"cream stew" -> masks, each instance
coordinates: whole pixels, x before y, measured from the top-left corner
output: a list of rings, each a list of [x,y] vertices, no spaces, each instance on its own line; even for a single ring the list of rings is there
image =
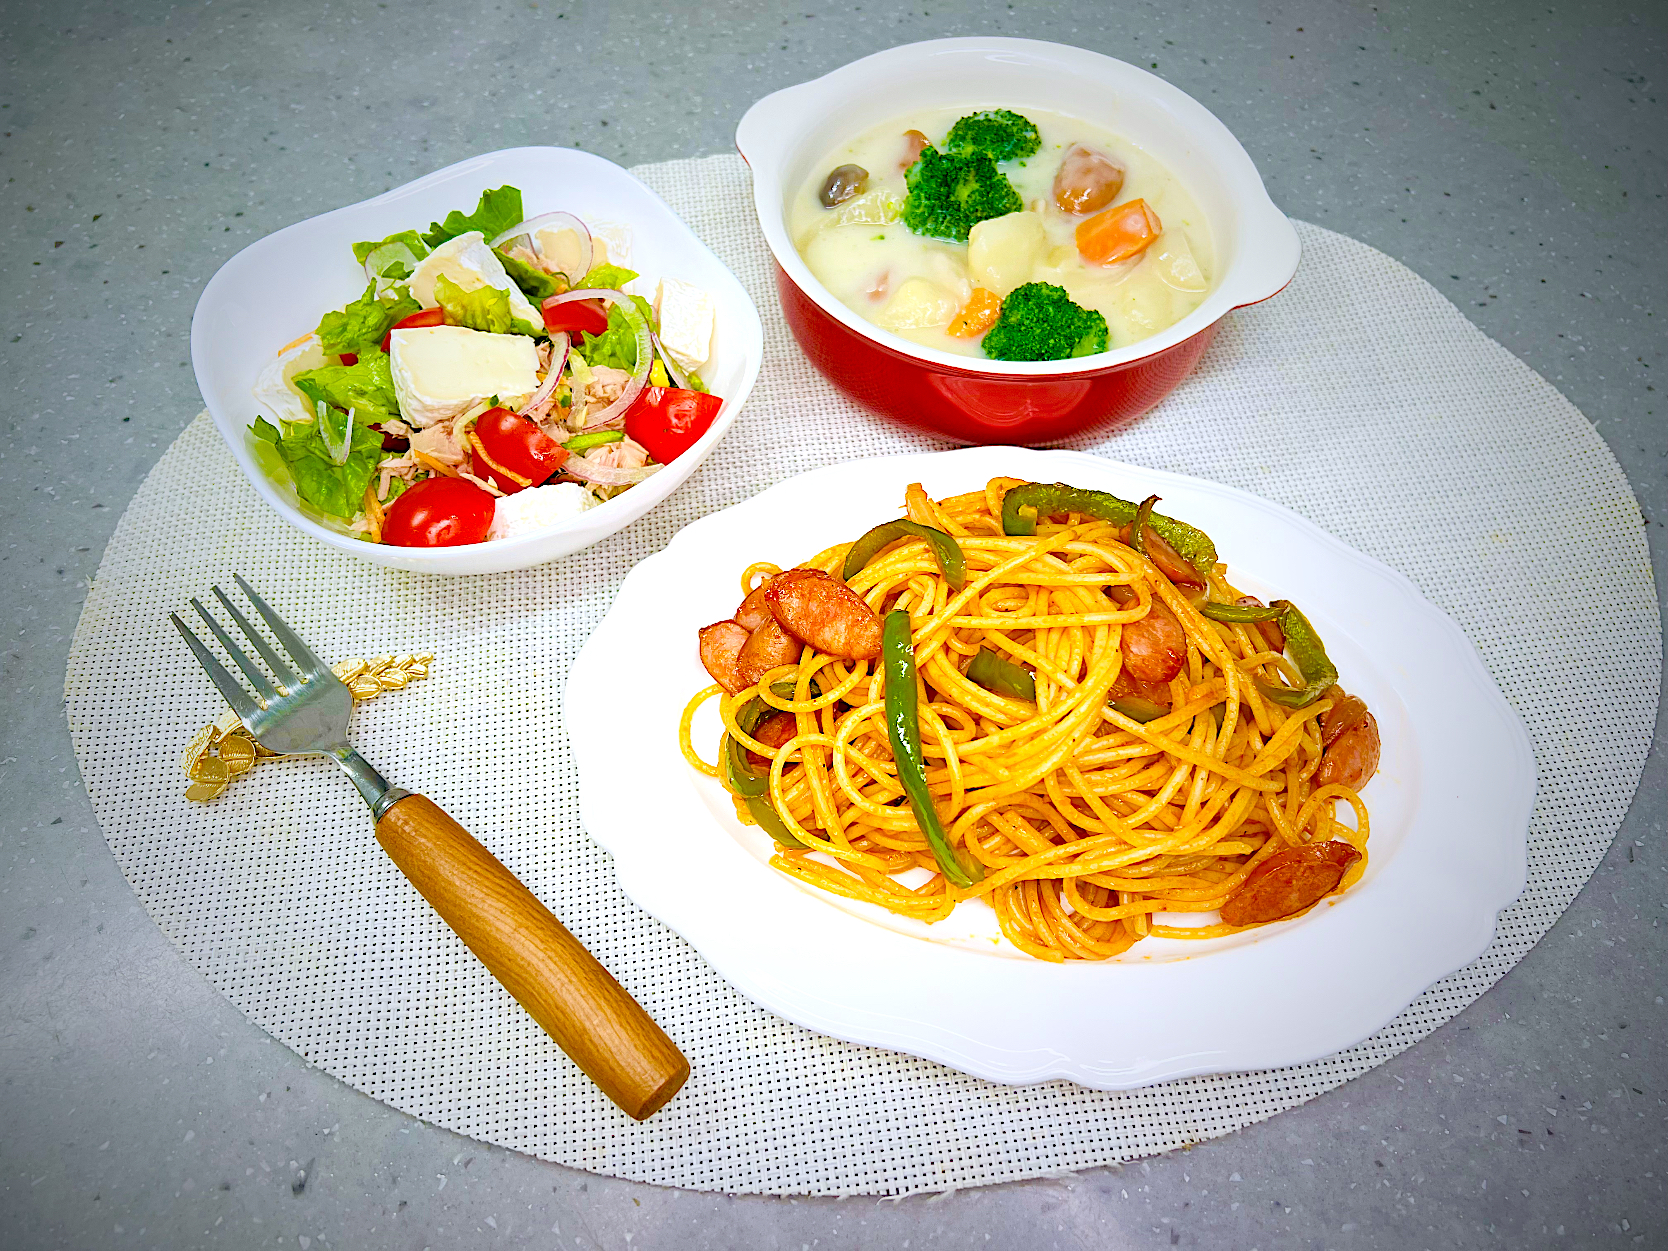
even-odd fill
[[[1209,230],[1188,192],[1172,174],[1135,143],[1076,117],[1028,107],[1017,112],[1034,124],[1038,148],[1028,156],[995,163],[1017,194],[1017,204],[1006,193],[983,203],[1019,208],[973,223],[964,241],[918,233],[905,221],[907,196],[906,173],[928,143],[939,149],[957,121],[983,108],[975,104],[911,114],[877,126],[834,148],[815,164],[789,206],[789,230],[809,269],[836,297],[864,318],[923,347],[974,357],[986,356],[985,333],[1009,295],[1025,283],[1047,283],[1063,289],[1075,304],[1105,316],[1107,349],[1121,348],[1167,328],[1196,308],[1210,289],[1215,260]],[[1065,350],[1026,358],[1007,349],[987,353],[1011,359],[1045,359],[1073,354]]]

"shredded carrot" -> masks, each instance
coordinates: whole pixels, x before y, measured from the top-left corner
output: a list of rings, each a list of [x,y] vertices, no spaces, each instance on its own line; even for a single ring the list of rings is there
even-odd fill
[[[422,466],[445,476],[456,477],[460,476],[458,469],[412,447],[411,455]]]

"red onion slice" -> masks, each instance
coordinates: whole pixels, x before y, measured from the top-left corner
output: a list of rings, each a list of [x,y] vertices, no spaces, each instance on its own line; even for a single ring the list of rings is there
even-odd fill
[[[632,469],[594,465],[581,456],[569,458],[563,465],[560,472],[565,475],[600,486],[628,486],[640,483],[664,467],[658,464],[647,465]]]
[[[650,335],[652,343],[664,366],[670,380],[675,387],[682,389],[688,389],[687,379],[682,373],[655,333],[651,330]]]
[[[636,365],[631,378],[618,398],[595,416],[578,433],[615,428],[623,422],[624,415],[635,401],[645,386],[653,360],[652,335],[646,320],[629,295],[617,290],[608,288],[582,288],[545,300],[547,306],[578,300],[596,299],[618,306],[636,335]]]
[[[567,332],[559,332],[551,336],[550,367],[536,391],[517,413],[524,416],[545,402],[554,391],[567,364],[570,345]]]
[[[526,219],[502,233],[489,243],[489,247],[495,248],[519,235],[528,235],[534,254],[545,260],[538,244],[536,232],[541,229],[571,229],[576,233],[581,245],[579,263],[576,267],[577,272],[569,275],[570,280],[577,280],[587,274],[592,266],[594,251],[591,233],[583,221],[572,213],[553,212]]]

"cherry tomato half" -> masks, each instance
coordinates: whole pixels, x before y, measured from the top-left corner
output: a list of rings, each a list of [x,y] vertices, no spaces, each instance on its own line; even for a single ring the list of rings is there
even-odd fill
[[[555,304],[557,297],[551,297],[542,304],[542,313],[546,328],[550,332],[582,332],[592,335],[600,335],[606,332],[608,324],[607,311],[600,299],[573,300]]]
[[[464,479],[438,476],[418,482],[399,496],[387,510],[382,528],[382,541],[387,544],[411,547],[438,547],[471,544],[486,540],[494,516],[495,500],[487,491]]]
[[[505,408],[495,407],[480,415],[471,429],[478,438],[485,456],[478,450],[472,454],[473,472],[479,477],[486,478],[508,494],[543,483],[568,459],[569,451],[546,434],[536,423]],[[494,469],[506,470],[527,481],[517,481]]]
[[[669,463],[706,433],[724,403],[718,396],[686,389],[646,387],[625,415],[625,428],[628,436],[643,446],[655,460],[663,464]]]
[[[391,336],[392,330],[440,326],[444,324],[444,311],[439,308],[421,310],[398,321],[385,336],[382,345],[383,352],[388,353],[391,349]]]

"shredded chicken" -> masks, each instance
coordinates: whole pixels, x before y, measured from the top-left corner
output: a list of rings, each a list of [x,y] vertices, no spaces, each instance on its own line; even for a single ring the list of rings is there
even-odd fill
[[[380,474],[376,495],[379,500],[386,500],[392,479],[399,478],[409,483],[415,480],[418,465],[414,457],[407,451],[396,456],[387,458],[379,462],[378,467]]]
[[[489,480],[477,476],[466,470],[460,470],[458,476],[471,482],[485,490],[495,497],[503,497],[506,493]]]
[[[413,433],[413,429],[404,422],[398,419],[390,419],[380,423],[380,428],[384,434],[396,437],[409,439]]]
[[[518,244],[507,250],[505,254],[541,272],[550,272],[540,257],[530,250]]]
[[[648,463],[650,458],[646,448],[629,438],[594,447],[581,458],[598,467],[629,469],[641,468]]]
[[[412,448],[435,460],[454,466],[460,465],[465,461],[466,453],[463,444],[455,435],[452,421],[442,421],[409,435]]]
[[[605,366],[591,365],[591,376],[585,391],[586,399],[603,407],[619,398],[631,378],[631,374],[626,371]]]

